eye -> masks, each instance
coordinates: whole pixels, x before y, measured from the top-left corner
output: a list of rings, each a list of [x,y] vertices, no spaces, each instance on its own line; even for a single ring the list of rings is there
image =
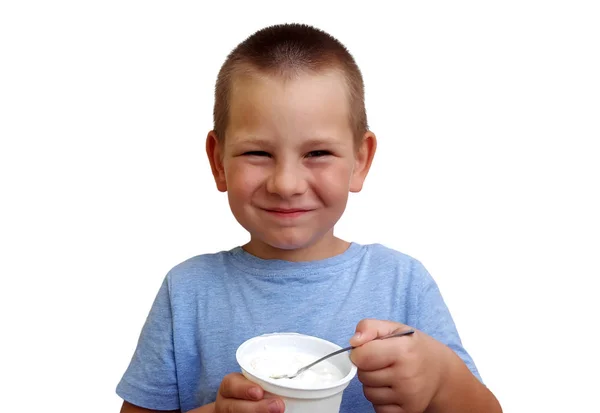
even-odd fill
[[[330,151],[326,150],[319,150],[315,151],[312,151],[310,152],[305,156],[310,157],[320,157],[327,156],[332,154]]]
[[[265,157],[269,157],[272,156],[268,153],[264,151],[249,151],[242,154],[245,156],[254,156]]]

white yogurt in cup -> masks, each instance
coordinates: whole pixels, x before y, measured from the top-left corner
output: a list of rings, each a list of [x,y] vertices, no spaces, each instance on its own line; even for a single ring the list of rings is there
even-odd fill
[[[254,337],[241,344],[236,353],[236,358],[244,376],[262,387],[266,393],[265,397],[279,396],[286,405],[285,413],[338,413],[344,390],[356,374],[357,370],[350,360],[347,352],[337,355],[314,366],[294,379],[272,379],[274,375],[294,373],[300,368],[334,351],[341,349],[338,345],[316,337],[294,333],[275,333]]]

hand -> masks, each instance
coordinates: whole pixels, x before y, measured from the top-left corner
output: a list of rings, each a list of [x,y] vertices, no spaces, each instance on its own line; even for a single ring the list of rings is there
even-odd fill
[[[374,406],[376,413],[420,413],[425,411],[440,388],[454,354],[451,349],[422,332],[417,330],[412,335],[382,340],[373,340],[396,331],[401,331],[411,328],[396,322],[367,319],[358,323],[355,336],[350,340],[350,344],[358,347],[351,352],[351,359],[358,369],[357,377],[362,384],[365,396]]]
[[[264,393],[263,389],[258,385],[248,380],[241,373],[232,373],[224,377],[219,388],[215,404],[215,413],[283,413],[285,408],[283,401],[277,398],[273,398],[263,399]]]

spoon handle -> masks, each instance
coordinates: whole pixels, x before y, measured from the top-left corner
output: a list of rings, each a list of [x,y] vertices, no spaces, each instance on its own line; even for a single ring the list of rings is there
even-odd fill
[[[350,347],[343,348],[327,355],[300,369],[296,374],[297,375],[303,372],[324,360],[336,355],[356,348],[355,346],[348,346]],[[377,340],[387,339],[388,338],[404,336],[412,334],[416,331],[411,329],[406,331],[392,333],[388,335],[377,338]]]
[[[410,330],[402,331],[397,331],[392,333],[388,335],[377,338],[378,340],[384,339],[409,335],[413,334],[416,331],[413,329],[408,329]]]

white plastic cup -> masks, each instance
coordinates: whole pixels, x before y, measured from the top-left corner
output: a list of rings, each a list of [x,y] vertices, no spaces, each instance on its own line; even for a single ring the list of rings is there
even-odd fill
[[[294,333],[275,333],[258,336],[250,339],[240,345],[236,353],[236,359],[245,377],[263,388],[266,398],[277,396],[285,402],[285,413],[338,413],[339,411],[344,391],[357,372],[356,366],[351,362],[348,353],[342,353],[327,360],[339,369],[343,377],[339,380],[330,384],[309,386],[300,384],[294,380],[280,379],[273,379],[269,377],[255,375],[250,364],[253,355],[263,352],[265,347],[274,348],[283,347],[295,350],[299,352],[315,356],[315,360],[341,348],[340,346],[317,337]]]

